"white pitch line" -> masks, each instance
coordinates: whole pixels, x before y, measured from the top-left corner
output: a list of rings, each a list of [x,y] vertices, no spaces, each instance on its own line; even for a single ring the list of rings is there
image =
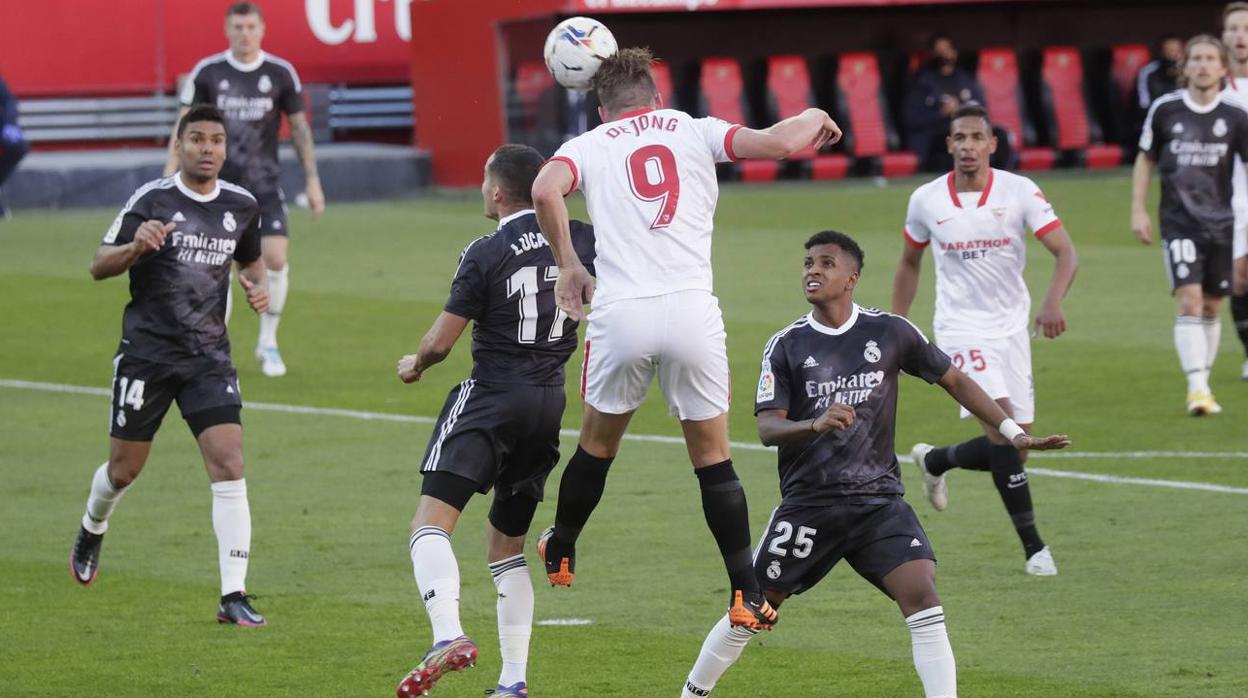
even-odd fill
[[[1115,484],[1125,484],[1186,490],[1248,495],[1248,489],[1208,483],[1131,477],[1040,468],[1028,468],[1029,472],[1038,475]],[[246,401],[244,406],[249,409],[294,414],[341,417],[360,420],[423,424],[435,424],[437,419],[423,416],[344,409]],[[1032,452],[1031,458],[1121,459],[1162,458],[1190,459],[1227,458],[1248,458],[1248,452],[1144,451],[1114,452],[1063,452]],[[112,391],[103,388],[0,378],[0,388],[22,389],[46,392],[101,396],[109,396]],[[626,441],[685,445],[681,437],[646,434],[625,434]],[[774,448],[747,442],[730,442],[733,449],[752,451],[773,451]],[[559,433],[566,438],[576,438],[580,433],[573,429],[564,429]],[[899,453],[898,458],[907,456]]]

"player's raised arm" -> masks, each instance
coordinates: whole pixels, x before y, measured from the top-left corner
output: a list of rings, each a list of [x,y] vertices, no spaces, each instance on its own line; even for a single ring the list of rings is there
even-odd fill
[[[839,141],[843,133],[827,113],[820,109],[810,108],[798,115],[781,121],[764,130],[738,129],[732,139],[732,152],[738,159],[782,159],[790,157],[810,145],[816,149]]]
[[[423,337],[416,353],[403,356],[397,363],[398,378],[405,383],[411,383],[419,381],[424,371],[445,359],[449,354],[467,326],[470,319],[444,311],[439,314],[432,326]]]
[[[577,255],[571,239],[568,210],[563,198],[575,189],[577,183],[573,166],[563,159],[554,159],[545,164],[533,184],[532,197],[538,222],[543,235],[549,244],[559,270],[559,276],[555,288],[556,303],[575,321],[585,320],[583,305],[591,301],[593,292],[593,280]]]
[[[995,426],[1018,450],[1050,450],[1066,448],[1071,442],[1067,435],[1056,435],[1045,437],[1035,437],[1028,434],[1004,412],[998,403],[988,396],[978,384],[958,368],[951,366],[938,382],[955,400],[983,422]]]
[[[1146,152],[1140,152],[1137,156],[1133,167],[1132,184],[1132,208],[1131,221],[1132,229],[1138,241],[1146,245],[1152,244],[1152,229],[1151,220],[1146,206],[1147,194],[1154,164],[1153,160]]]

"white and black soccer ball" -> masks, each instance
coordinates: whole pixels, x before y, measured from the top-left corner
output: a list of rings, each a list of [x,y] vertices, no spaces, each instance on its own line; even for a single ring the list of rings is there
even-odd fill
[[[563,21],[552,30],[546,40],[544,50],[545,63],[555,80],[564,87],[576,91],[589,91],[591,81],[602,61],[616,53],[618,48],[616,40],[608,28],[600,22],[591,18],[577,16]]]

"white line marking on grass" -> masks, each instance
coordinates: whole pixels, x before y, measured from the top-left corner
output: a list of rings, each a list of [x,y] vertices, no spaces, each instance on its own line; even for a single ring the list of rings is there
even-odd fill
[[[1208,483],[1131,477],[1040,468],[1028,468],[1029,472],[1039,475],[1116,484],[1125,484],[1186,490],[1248,495],[1248,488],[1235,487]],[[244,401],[245,408],[280,413],[339,417],[360,420],[423,424],[435,424],[437,419],[423,416],[333,408]],[[1248,452],[1241,451],[1219,452],[1183,451],[1070,452],[1036,452],[1031,454],[1032,458],[1117,459],[1123,460],[1148,458],[1157,459],[1171,458],[1175,459],[1248,458]],[[49,392],[98,396],[109,396],[112,392],[105,388],[8,379],[0,379],[0,388],[21,389]],[[625,434],[626,441],[685,445],[681,437],[646,434]],[[747,442],[730,442],[733,449],[752,451],[773,451],[774,448]],[[576,438],[580,433],[573,429],[564,429],[559,433],[566,438]],[[905,454],[897,454],[899,458],[909,457]]]
[[[536,621],[536,625],[543,626],[586,626],[590,625],[594,622],[590,619],[574,618],[560,618],[556,619],[548,619]]]

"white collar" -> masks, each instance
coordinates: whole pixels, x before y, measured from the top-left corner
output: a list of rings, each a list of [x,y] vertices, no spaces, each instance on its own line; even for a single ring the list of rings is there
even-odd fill
[[[264,62],[266,55],[263,51],[259,51],[256,58],[252,61],[248,63],[244,63],[235,58],[231,50],[225,50],[225,57],[228,63],[234,68],[242,72],[251,72],[259,68]]]
[[[843,334],[852,328],[855,324],[859,316],[859,306],[856,304],[852,304],[851,314],[847,321],[837,328],[827,326],[820,323],[814,318],[813,311],[807,315],[810,327],[823,334],[836,336]]]
[[[176,187],[186,196],[197,202],[206,203],[215,200],[218,196],[221,190],[219,179],[214,181],[214,188],[212,192],[208,194],[201,194],[193,190],[186,185],[183,180],[183,173],[180,171],[173,176]]]
[[[500,229],[517,218],[527,215],[536,213],[534,209],[530,208],[528,209],[524,209],[499,219],[498,224],[498,228]]]
[[[1222,96],[1221,92],[1216,93],[1214,99],[1208,104],[1202,106],[1193,101],[1189,90],[1183,90],[1182,97],[1186,106],[1192,111],[1199,114],[1206,114],[1212,112],[1221,102]]]

